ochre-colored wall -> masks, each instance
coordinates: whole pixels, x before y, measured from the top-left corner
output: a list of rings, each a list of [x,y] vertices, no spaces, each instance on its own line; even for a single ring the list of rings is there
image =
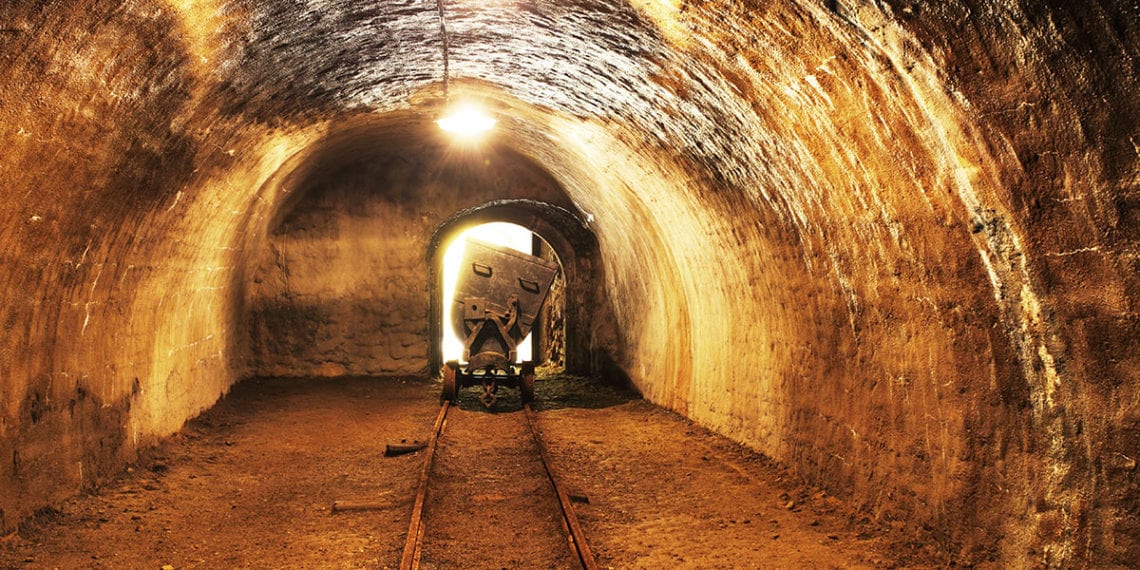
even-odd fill
[[[274,252],[330,253],[346,276],[353,248],[367,245],[375,268],[411,268],[392,246],[424,248],[433,229],[462,206],[508,196],[492,188],[475,200],[435,183],[378,183],[396,156],[427,165],[444,157],[425,141],[447,99],[477,98],[500,119],[489,145],[514,158],[497,177],[539,171],[598,239],[591,305],[611,316],[578,339],[595,348],[596,367],[625,375],[650,399],[772,457],[880,520],[926,532],[962,563],[993,561],[1006,566],[1130,564],[1140,556],[1140,487],[1135,476],[1140,433],[1140,84],[1140,12],[1133,1],[1023,2],[1005,0],[668,2],[595,0],[516,2],[447,1],[447,84],[436,3],[329,0],[84,0],[59,4],[18,0],[5,6],[0,24],[0,168],[4,339],[0,343],[0,507],[5,530],[36,509],[113,475],[140,446],[172,432],[246,375],[325,364],[269,360],[278,324],[248,318],[287,298]],[[322,289],[315,264],[294,265],[297,289],[342,321],[357,297],[377,299],[370,307],[422,307],[361,276],[355,289]],[[367,223],[356,214],[392,211],[411,235],[365,241]],[[347,357],[323,370],[371,373],[389,364]],[[360,352],[393,356],[393,335],[355,345]]]

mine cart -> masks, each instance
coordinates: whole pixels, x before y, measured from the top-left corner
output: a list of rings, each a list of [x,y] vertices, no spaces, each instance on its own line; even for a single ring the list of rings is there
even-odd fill
[[[451,325],[459,338],[464,339],[462,361],[448,361],[444,367],[442,399],[454,401],[460,388],[471,386],[483,386],[482,402],[488,407],[494,404],[498,387],[520,388],[523,402],[534,400],[535,364],[530,361],[517,363],[517,346],[531,330],[559,269],[556,263],[510,249],[475,240],[468,240],[460,266],[451,313]]]

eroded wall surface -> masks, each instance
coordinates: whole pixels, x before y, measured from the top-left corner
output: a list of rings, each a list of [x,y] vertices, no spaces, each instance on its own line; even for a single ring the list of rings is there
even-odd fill
[[[596,301],[612,310],[614,330],[598,331],[615,365],[651,399],[771,456],[878,519],[928,532],[958,561],[1027,565],[1129,564],[1139,557],[1140,341],[1140,102],[1137,97],[1138,7],[1124,0],[1021,3],[1001,0],[732,2],[606,1],[496,3],[447,1],[447,97],[480,99],[500,120],[493,142],[546,171],[597,236],[605,284]],[[255,304],[284,296],[271,256],[299,239],[312,251],[345,263],[370,235],[350,207],[349,190],[360,189],[410,227],[426,207],[373,186],[367,165],[305,170],[344,139],[383,146],[384,133],[361,136],[355,126],[396,111],[431,120],[446,103],[441,31],[436,2],[91,0],[67,3],[9,2],[0,14],[0,160],[5,336],[0,347],[0,505],[5,529],[37,508],[95,483],[121,466],[139,445],[175,430],[255,366],[272,367],[246,319]],[[364,292],[327,290],[321,310],[348,311],[354,295],[399,305],[397,295],[361,277]],[[421,243],[393,235],[366,244],[376,264],[399,258],[392,247]],[[321,287],[316,263],[297,267],[307,294]],[[296,234],[279,223],[294,210],[308,233]],[[392,340],[372,339],[361,350],[390,354]],[[436,217],[462,202],[441,192]],[[377,361],[342,359],[366,372],[387,366]],[[305,183],[330,185],[328,194],[302,192]],[[325,206],[339,212],[317,230]]]

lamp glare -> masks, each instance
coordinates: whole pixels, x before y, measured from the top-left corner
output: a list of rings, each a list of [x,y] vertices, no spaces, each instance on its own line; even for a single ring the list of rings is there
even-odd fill
[[[441,129],[460,138],[474,138],[484,134],[489,131],[496,125],[497,121],[484,113],[479,109],[469,106],[464,106],[455,109],[437,121],[437,123]]]

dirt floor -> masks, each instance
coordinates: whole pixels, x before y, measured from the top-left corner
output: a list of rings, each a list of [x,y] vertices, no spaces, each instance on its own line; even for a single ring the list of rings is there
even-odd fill
[[[398,568],[423,452],[385,458],[385,444],[427,439],[438,411],[438,385],[427,381],[390,379],[297,380],[256,379],[238,384],[231,395],[100,490],[44,511],[11,536],[0,538],[0,568]],[[626,392],[570,376],[558,376],[538,382],[538,421],[554,460],[571,491],[586,535],[602,568],[919,568],[943,566],[907,538],[870,524],[828,496],[803,486],[772,463]],[[450,418],[439,448],[425,512],[424,568],[574,568],[573,558],[562,532],[557,506],[528,435],[516,393],[505,393],[492,414],[481,407],[475,391],[466,391]],[[335,502],[369,505],[368,511],[333,512]]]

